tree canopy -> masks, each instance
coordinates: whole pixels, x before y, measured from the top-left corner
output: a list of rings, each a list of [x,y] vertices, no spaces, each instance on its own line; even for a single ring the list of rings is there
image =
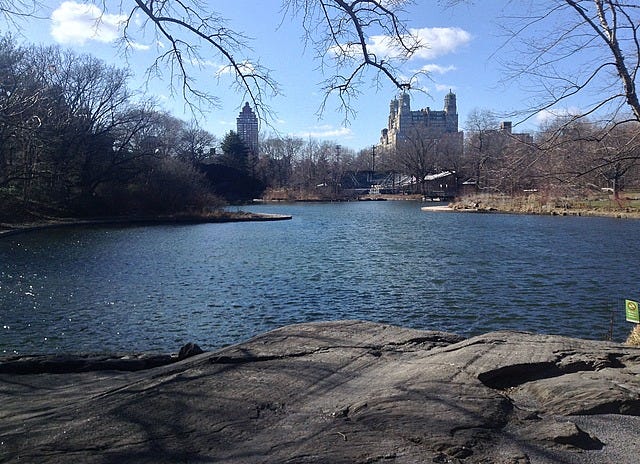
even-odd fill
[[[125,0],[117,2],[107,2],[100,0],[84,0],[82,3],[100,8],[104,14],[114,14],[123,19],[119,44],[125,52],[133,47],[137,36],[152,36],[168,45],[160,51],[148,72],[152,75],[163,70],[170,70],[170,88],[182,96],[187,104],[198,110],[202,104],[218,104],[216,93],[198,87],[189,73],[189,64],[217,57],[225,64],[221,72],[232,72],[235,90],[246,95],[262,119],[272,114],[266,98],[280,92],[277,82],[270,77],[269,68],[261,63],[259,57],[251,57],[251,40],[233,28],[233,22],[221,16],[211,3],[198,0]],[[399,88],[406,83],[399,74],[399,67],[422,47],[427,46],[411,33],[403,17],[406,5],[412,0],[282,0],[283,18],[299,20],[303,26],[305,47],[314,50],[325,78],[321,85],[326,97],[336,95],[346,116],[353,111],[351,99],[358,95],[361,85],[368,79],[388,79]],[[13,23],[23,16],[38,16],[43,7],[38,0],[26,0],[14,1],[0,0],[0,11]],[[378,56],[370,50],[371,37],[385,35],[388,46],[396,51],[393,56]]]
[[[0,37],[0,219],[18,220],[31,214],[109,215],[127,213],[162,213],[205,209],[218,204],[208,192],[204,177],[194,169],[194,157],[198,157],[203,144],[215,139],[190,125],[156,109],[147,101],[134,101],[129,90],[127,73],[88,55],[80,55],[54,47],[18,46],[11,36]]]

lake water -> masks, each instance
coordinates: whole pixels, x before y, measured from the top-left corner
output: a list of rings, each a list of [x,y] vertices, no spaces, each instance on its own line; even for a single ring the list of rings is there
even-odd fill
[[[253,335],[290,323],[344,319],[364,319],[423,329],[448,331],[468,336],[502,328],[601,339],[606,338],[613,314],[615,340],[623,340],[633,326],[624,321],[624,298],[640,299],[640,221],[600,218],[527,216],[493,214],[431,213],[420,211],[421,203],[388,201],[317,204],[272,204],[252,206],[245,210],[294,215],[291,221],[140,227],[86,227],[40,231],[0,238],[0,354],[101,351],[174,351],[191,340],[207,350],[242,341]]]

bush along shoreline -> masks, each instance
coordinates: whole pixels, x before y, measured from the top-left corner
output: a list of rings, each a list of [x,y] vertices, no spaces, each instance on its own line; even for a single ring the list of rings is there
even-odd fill
[[[190,224],[213,223],[258,221],[272,221],[293,219],[290,215],[258,213],[239,211],[227,211],[222,210],[203,214],[181,214],[158,216],[131,216],[104,218],[46,218],[36,221],[21,223],[0,223],[0,237],[13,234],[45,229],[85,226],[133,226],[179,224]]]

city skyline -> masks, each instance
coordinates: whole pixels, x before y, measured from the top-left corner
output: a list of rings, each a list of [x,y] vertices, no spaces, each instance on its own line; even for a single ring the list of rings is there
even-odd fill
[[[323,93],[319,84],[323,79],[314,56],[317,52],[302,43],[302,17],[283,13],[280,0],[264,0],[257,11],[252,0],[239,0],[214,6],[220,16],[228,19],[227,26],[244,34],[253,51],[251,55],[270,71],[269,76],[279,83],[280,94],[266,98],[274,116],[266,123],[261,121],[260,134],[287,135],[333,141],[356,150],[377,144],[388,113],[388,102],[398,94],[398,89],[385,79],[377,83],[366,82],[360,85],[358,98],[352,102],[353,113],[346,115],[336,111],[337,102],[334,97],[328,100],[320,118],[317,113],[323,104]],[[421,70],[430,76],[415,82],[411,94],[415,107],[437,107],[451,89],[458,97],[460,128],[464,130],[467,117],[476,109],[494,111],[498,119],[513,119],[515,126],[523,117],[516,114],[531,105],[520,84],[507,78],[501,63],[509,50],[507,38],[500,31],[500,22],[515,6],[508,0],[495,0],[476,5],[470,2],[454,2],[455,6],[443,7],[443,2],[406,2],[406,14],[402,16],[410,30],[426,44],[400,71],[400,79]],[[76,53],[88,53],[116,66],[128,68],[132,75],[130,86],[156,99],[161,108],[187,121],[192,116],[178,92],[171,95],[167,86],[170,79],[165,68],[162,76],[145,81],[145,73],[155,58],[165,50],[166,44],[152,36],[139,33],[131,43],[126,60],[115,44],[122,33],[123,12],[101,10],[104,4],[99,2],[49,1],[37,18],[17,19],[18,38],[25,44],[59,45]],[[220,139],[237,124],[235,118],[247,99],[246,95],[232,89],[222,61],[213,58],[190,64],[188,70],[194,85],[215,94],[219,99],[219,107],[203,109],[200,125]],[[518,130],[533,132],[551,111],[561,114],[571,108],[561,107],[540,113],[517,126]],[[388,53],[383,36],[371,36],[370,49],[380,54]],[[132,17],[132,26],[142,26],[143,18]],[[15,30],[5,20],[4,30]]]

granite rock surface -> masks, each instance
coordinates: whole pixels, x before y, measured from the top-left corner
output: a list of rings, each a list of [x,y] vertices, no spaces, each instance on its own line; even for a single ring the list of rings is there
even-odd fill
[[[215,352],[202,353],[180,361],[136,371],[92,369],[85,359],[81,370],[68,369],[55,372],[19,370],[20,360],[0,362],[0,462],[62,462],[105,463],[140,462],[293,463],[637,463],[640,447],[640,350],[613,343],[513,332],[495,332],[467,339],[452,334],[416,330],[360,321],[341,321],[287,326]]]

